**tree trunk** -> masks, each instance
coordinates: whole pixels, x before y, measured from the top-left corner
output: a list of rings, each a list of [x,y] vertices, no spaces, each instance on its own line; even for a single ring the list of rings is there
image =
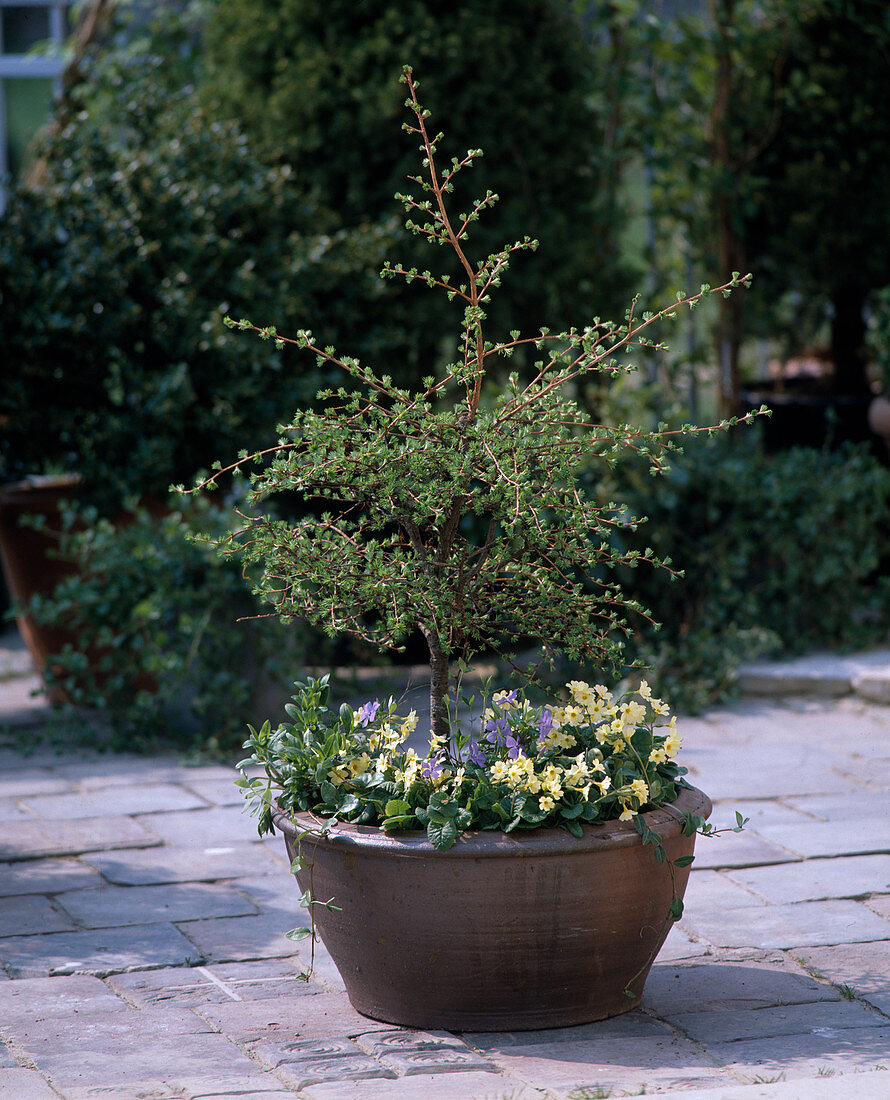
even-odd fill
[[[421,630],[427,642],[430,655],[429,661],[430,669],[430,729],[432,734],[447,740],[450,733],[447,703],[450,679],[450,662],[442,647],[438,637],[433,631],[421,626]]]
[[[718,275],[721,280],[728,279],[733,272],[744,272],[744,247],[733,212],[733,193],[736,178],[730,130],[729,116],[734,76],[733,58],[731,52],[736,0],[715,0],[712,9],[717,32],[717,72],[715,98],[711,114],[711,159],[715,179],[714,199],[717,240]],[[736,293],[719,300],[716,353],[719,369],[719,386],[721,414],[728,417],[736,415],[740,409],[741,393],[739,365],[742,319],[742,305],[740,295]]]
[[[835,372],[835,392],[839,394],[860,394],[868,392],[864,348],[866,333],[864,310],[867,293],[862,287],[847,283],[835,289],[832,297],[833,315],[831,331],[831,349]]]

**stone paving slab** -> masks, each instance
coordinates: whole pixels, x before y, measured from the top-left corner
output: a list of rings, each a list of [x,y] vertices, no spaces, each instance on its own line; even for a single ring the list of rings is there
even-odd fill
[[[851,1066],[849,1072],[830,1070],[826,1075],[791,1081],[780,1080],[766,1084],[750,1084],[735,1086],[725,1086],[692,1091],[674,1091],[670,1093],[670,1100],[849,1100],[886,1100],[890,1092],[890,1081],[886,1072],[880,1069],[869,1072]]]
[[[73,859],[47,859],[0,863],[0,897],[18,897],[29,894],[53,895],[68,890],[85,889],[103,884],[103,879],[95,870],[82,861]]]
[[[890,854],[823,859],[813,859],[790,865],[751,868],[726,871],[726,878],[768,902],[781,904],[833,898],[856,898],[875,893],[890,893]]]
[[[200,956],[211,962],[229,962],[268,958],[282,958],[300,954],[300,947],[293,941],[286,939],[285,932],[306,922],[295,919],[284,919],[278,914],[262,914],[258,916],[249,916],[200,920],[178,923],[178,928],[198,947]]]
[[[785,804],[809,816],[829,821],[859,821],[867,819],[877,823],[890,823],[890,799],[873,792],[860,791],[855,799],[836,794],[798,797],[791,797],[785,800]],[[791,821],[770,821],[766,824],[791,824],[796,823]]]
[[[810,1079],[830,1073],[850,1074],[852,1070],[890,1072],[890,1026],[856,1029],[825,1029],[819,1033],[744,1040],[727,1043],[708,1044],[708,1053],[725,1060],[726,1065],[735,1073],[752,1082],[762,1081],[777,1077],[789,1080],[797,1078]]]
[[[263,960],[254,962],[215,965],[211,967],[169,968],[109,976],[106,985],[134,1008],[168,1004],[189,1005],[214,1004],[281,997],[294,998],[324,991],[316,981],[307,981],[302,975],[302,969],[290,960]]]
[[[235,843],[260,842],[255,819],[251,818],[240,806],[217,807],[159,814],[139,815],[133,819],[166,843],[175,845],[181,844],[186,837],[191,845],[204,847],[225,847]]]
[[[43,1075],[34,1070],[19,1068],[0,1068],[0,1095],[5,1100],[58,1100],[59,1094],[50,1087]]]
[[[48,767],[22,766],[20,757],[16,760],[11,758],[7,765],[15,771],[0,777],[0,798],[13,798],[68,793],[73,789],[73,784],[68,780],[60,778]]]
[[[655,1073],[662,1087],[675,1087],[692,1083],[719,1083],[728,1077],[716,1062],[696,1044],[678,1035],[667,1034],[660,1037],[625,1039],[589,1039],[578,1041],[544,1042],[499,1048],[486,1046],[483,1053],[500,1069],[530,1086],[562,1094],[572,1091],[603,1089],[618,1092],[639,1090]]]
[[[804,858],[881,854],[887,853],[888,844],[888,829],[880,822],[867,818],[850,819],[790,825],[764,826],[760,834],[768,841]]]
[[[644,989],[642,1005],[647,1011],[656,1012],[667,1019],[678,1015],[706,1011],[765,1009],[778,1006],[840,1000],[840,994],[805,972],[803,967],[784,955],[763,953],[759,958],[742,960],[706,959],[684,966],[668,966],[657,960]]]
[[[10,821],[21,820],[33,820],[32,816],[20,807],[17,802],[10,798],[0,798],[0,824]]]
[[[8,1021],[18,1017],[36,1015],[46,1018],[56,1015],[81,1016],[94,1012],[112,1012],[121,1009],[120,1001],[99,978],[82,975],[22,979],[0,986],[0,1021]]]
[[[349,1038],[372,1032],[391,1031],[393,1025],[369,1019],[358,1013],[343,994],[318,992],[308,996],[301,996],[291,1003],[284,999],[196,1006],[193,1010],[218,1030],[239,1044],[251,1044],[265,1041],[290,1042],[320,1039]]]
[[[686,930],[716,946],[732,948],[741,947],[784,949],[856,942],[886,940],[890,934],[890,925],[860,903],[846,900],[829,900],[783,905],[771,905],[732,910],[732,920],[725,919],[722,914],[693,912],[682,919]]]
[[[0,962],[14,978],[40,977],[46,975],[84,973],[100,975],[140,968],[177,965],[187,966],[204,959],[199,949],[170,924],[158,923],[139,926],[8,938],[0,942]]]
[[[160,842],[159,838],[140,826],[136,821],[128,817],[99,817],[61,823],[32,821],[6,823],[0,833],[0,861],[31,859],[53,856],[73,855],[88,852],[124,848],[157,846]]]
[[[438,1097],[442,1100],[544,1100],[539,1089],[526,1086],[514,1078],[506,1078],[490,1073],[468,1072],[459,1074],[453,1073],[443,1077],[437,1074],[416,1075],[398,1079],[372,1079],[362,1080],[359,1087],[349,1081],[320,1083],[302,1088],[300,1095],[308,1100],[370,1100],[428,1100],[432,1097]]]
[[[105,886],[100,888],[74,891],[60,894],[55,899],[56,904],[73,917],[83,928],[102,928],[163,922],[175,922],[197,918],[231,917],[256,914],[257,910],[243,895],[221,886],[203,883],[186,883],[181,884],[134,887]]]
[[[819,975],[850,993],[861,998],[890,1017],[890,940],[880,943],[853,943],[827,948],[811,948],[794,953],[795,957]]]
[[[698,911],[703,912],[717,910],[724,911],[737,908],[746,908],[762,902],[762,899],[733,880],[725,870],[721,871],[699,868],[693,865],[684,896],[684,904],[686,913]]]
[[[0,937],[8,937],[22,935],[33,935],[74,930],[76,926],[69,916],[55,907],[48,899],[40,895],[27,895],[21,897],[9,896],[0,900]]]
[[[239,1077],[218,1075],[187,1078],[172,1078],[169,1083],[176,1090],[177,1100],[220,1100],[230,1097],[236,1097],[240,1100],[292,1100],[294,1094],[290,1089],[285,1090],[281,1083],[258,1072],[253,1074]]]
[[[21,804],[34,816],[47,820],[68,820],[114,814],[123,816],[139,814],[204,808],[208,805],[205,800],[177,785],[154,783],[150,784],[133,784],[105,789],[90,789],[66,794],[48,794],[22,798]]]
[[[710,1048],[713,1044],[747,1039],[802,1035],[812,1033],[829,1034],[841,1029],[876,1027],[886,1027],[888,1022],[884,1017],[853,1001],[841,1000],[743,1009],[717,1009],[669,1016],[669,1021],[689,1038]]]
[[[792,852],[778,844],[772,842],[748,827],[740,834],[731,833],[708,837],[698,837],[696,841],[694,868],[707,869],[785,864],[803,858],[800,854]]]
[[[194,1077],[199,1075],[211,1065],[216,1073],[237,1076],[249,1075],[256,1071],[256,1064],[221,1035],[206,1032],[183,1035],[163,1035],[147,1034],[140,1027],[116,1041],[81,1039],[71,1047],[58,1046],[39,1052],[40,1067],[64,1094],[77,1087],[95,1087],[100,1081],[103,1085],[132,1086],[136,1082],[156,1082],[166,1097],[172,1094],[165,1082],[172,1076]]]
[[[92,853],[84,856],[83,861],[100,873],[108,882],[125,886],[159,885],[164,883],[210,881],[236,878],[240,876],[266,874],[280,876],[287,871],[286,859],[275,857],[274,848],[250,843],[234,843],[227,845],[206,847],[201,845],[176,847],[165,846],[161,852],[154,849],[127,849],[111,853]]]

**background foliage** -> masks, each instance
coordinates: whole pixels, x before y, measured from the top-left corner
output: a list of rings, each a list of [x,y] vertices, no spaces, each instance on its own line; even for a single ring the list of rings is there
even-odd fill
[[[84,81],[70,90],[36,151],[35,172],[12,191],[0,225],[0,471],[6,477],[78,467],[100,512],[113,517],[131,496],[163,498],[170,481],[186,481],[213,460],[256,445],[336,377],[322,365],[285,359],[275,348],[223,328],[224,313],[246,313],[287,333],[306,326],[411,385],[449,355],[434,301],[373,277],[385,257],[412,260],[392,196],[414,164],[415,142],[399,134],[401,64],[413,62],[449,132],[448,156],[481,145],[480,183],[501,194],[499,234],[541,237],[542,250],[515,267],[491,318],[495,330],[622,312],[632,284],[652,298],[739,270],[756,272],[753,291],[678,324],[670,356],[641,355],[639,385],[579,387],[578,401],[603,421],[711,420],[715,408],[737,406],[742,384],[765,372],[767,359],[822,348],[833,353],[836,391],[863,390],[868,356],[885,379],[888,267],[887,94],[890,8],[877,0],[714,0],[704,5],[610,0],[462,0],[458,3],[318,0],[161,0],[141,22],[116,21],[80,62]],[[879,551],[889,514],[886,472],[875,452],[763,456],[755,445],[696,446],[658,483],[625,470],[617,483],[588,485],[653,517],[640,537],[687,570],[685,580],[669,586],[637,569],[630,590],[666,624],[658,636],[640,628],[631,654],[660,663],[663,693],[694,705],[719,696],[742,654],[817,645],[881,643],[889,636]],[[147,520],[123,534],[105,530],[103,553],[149,561],[156,536]],[[96,569],[78,599],[99,624],[104,578]],[[192,573],[193,593],[215,600],[212,571]],[[119,628],[132,629],[131,606],[122,601]],[[479,235],[483,252],[501,243]]]

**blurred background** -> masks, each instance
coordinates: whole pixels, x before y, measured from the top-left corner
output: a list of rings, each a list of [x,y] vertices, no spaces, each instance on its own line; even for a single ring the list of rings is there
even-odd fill
[[[455,202],[494,190],[501,202],[471,238],[478,255],[527,234],[542,246],[512,269],[489,313],[495,329],[581,326],[595,317],[621,317],[636,293],[643,311],[741,272],[754,274],[753,288],[680,315],[661,336],[671,348],[639,356],[634,374],[586,383],[575,396],[602,423],[711,423],[768,405],[771,418],[687,444],[662,479],[628,458],[606,474],[595,465],[578,473],[591,493],[648,519],[637,537],[686,573],[681,582],[642,568],[620,578],[663,627],[630,621],[626,650],[678,709],[694,710],[727,697],[743,659],[887,643],[890,386],[890,13],[883,0],[450,0],[84,0],[80,3],[0,0],[0,500],[0,534],[25,541],[3,551],[7,608],[17,599],[20,626],[62,712],[103,712],[115,747],[175,746],[221,752],[240,743],[245,720],[263,721],[256,694],[318,665],[368,666],[388,659],[300,623],[285,627],[254,606],[238,565],[189,540],[194,531],[224,530],[231,512],[204,498],[169,498],[168,486],[276,440],[276,427],[333,381],[325,369],[223,325],[227,313],[291,334],[301,327],[411,386],[447,360],[459,317],[447,302],[376,278],[385,258],[432,267],[392,198],[417,168],[416,142],[405,134],[401,66],[412,64],[447,158],[477,147],[485,151]],[[398,661],[423,661],[425,652],[410,643]]]

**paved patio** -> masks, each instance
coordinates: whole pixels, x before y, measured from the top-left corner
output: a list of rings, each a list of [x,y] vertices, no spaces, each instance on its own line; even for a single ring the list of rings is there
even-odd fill
[[[187,766],[176,759],[22,752],[23,739],[38,745],[43,704],[29,697],[34,677],[17,664],[0,687],[0,1097],[4,1100],[209,1100],[213,1098],[335,1100],[577,1100],[661,1092],[693,1100],[888,1100],[890,1091],[890,767],[890,653],[851,662],[830,661],[750,671],[749,687],[770,693],[680,724],[691,779],[714,797],[716,822],[729,822],[737,809],[752,819],[744,834],[700,840],[683,922],[672,932],[651,974],[642,1009],[612,1020],[577,1028],[508,1034],[421,1033],[364,1019],[350,1007],[335,967],[320,948],[311,981],[301,981],[307,945],[286,940],[283,932],[303,922],[281,839],[259,840],[225,766]]]

